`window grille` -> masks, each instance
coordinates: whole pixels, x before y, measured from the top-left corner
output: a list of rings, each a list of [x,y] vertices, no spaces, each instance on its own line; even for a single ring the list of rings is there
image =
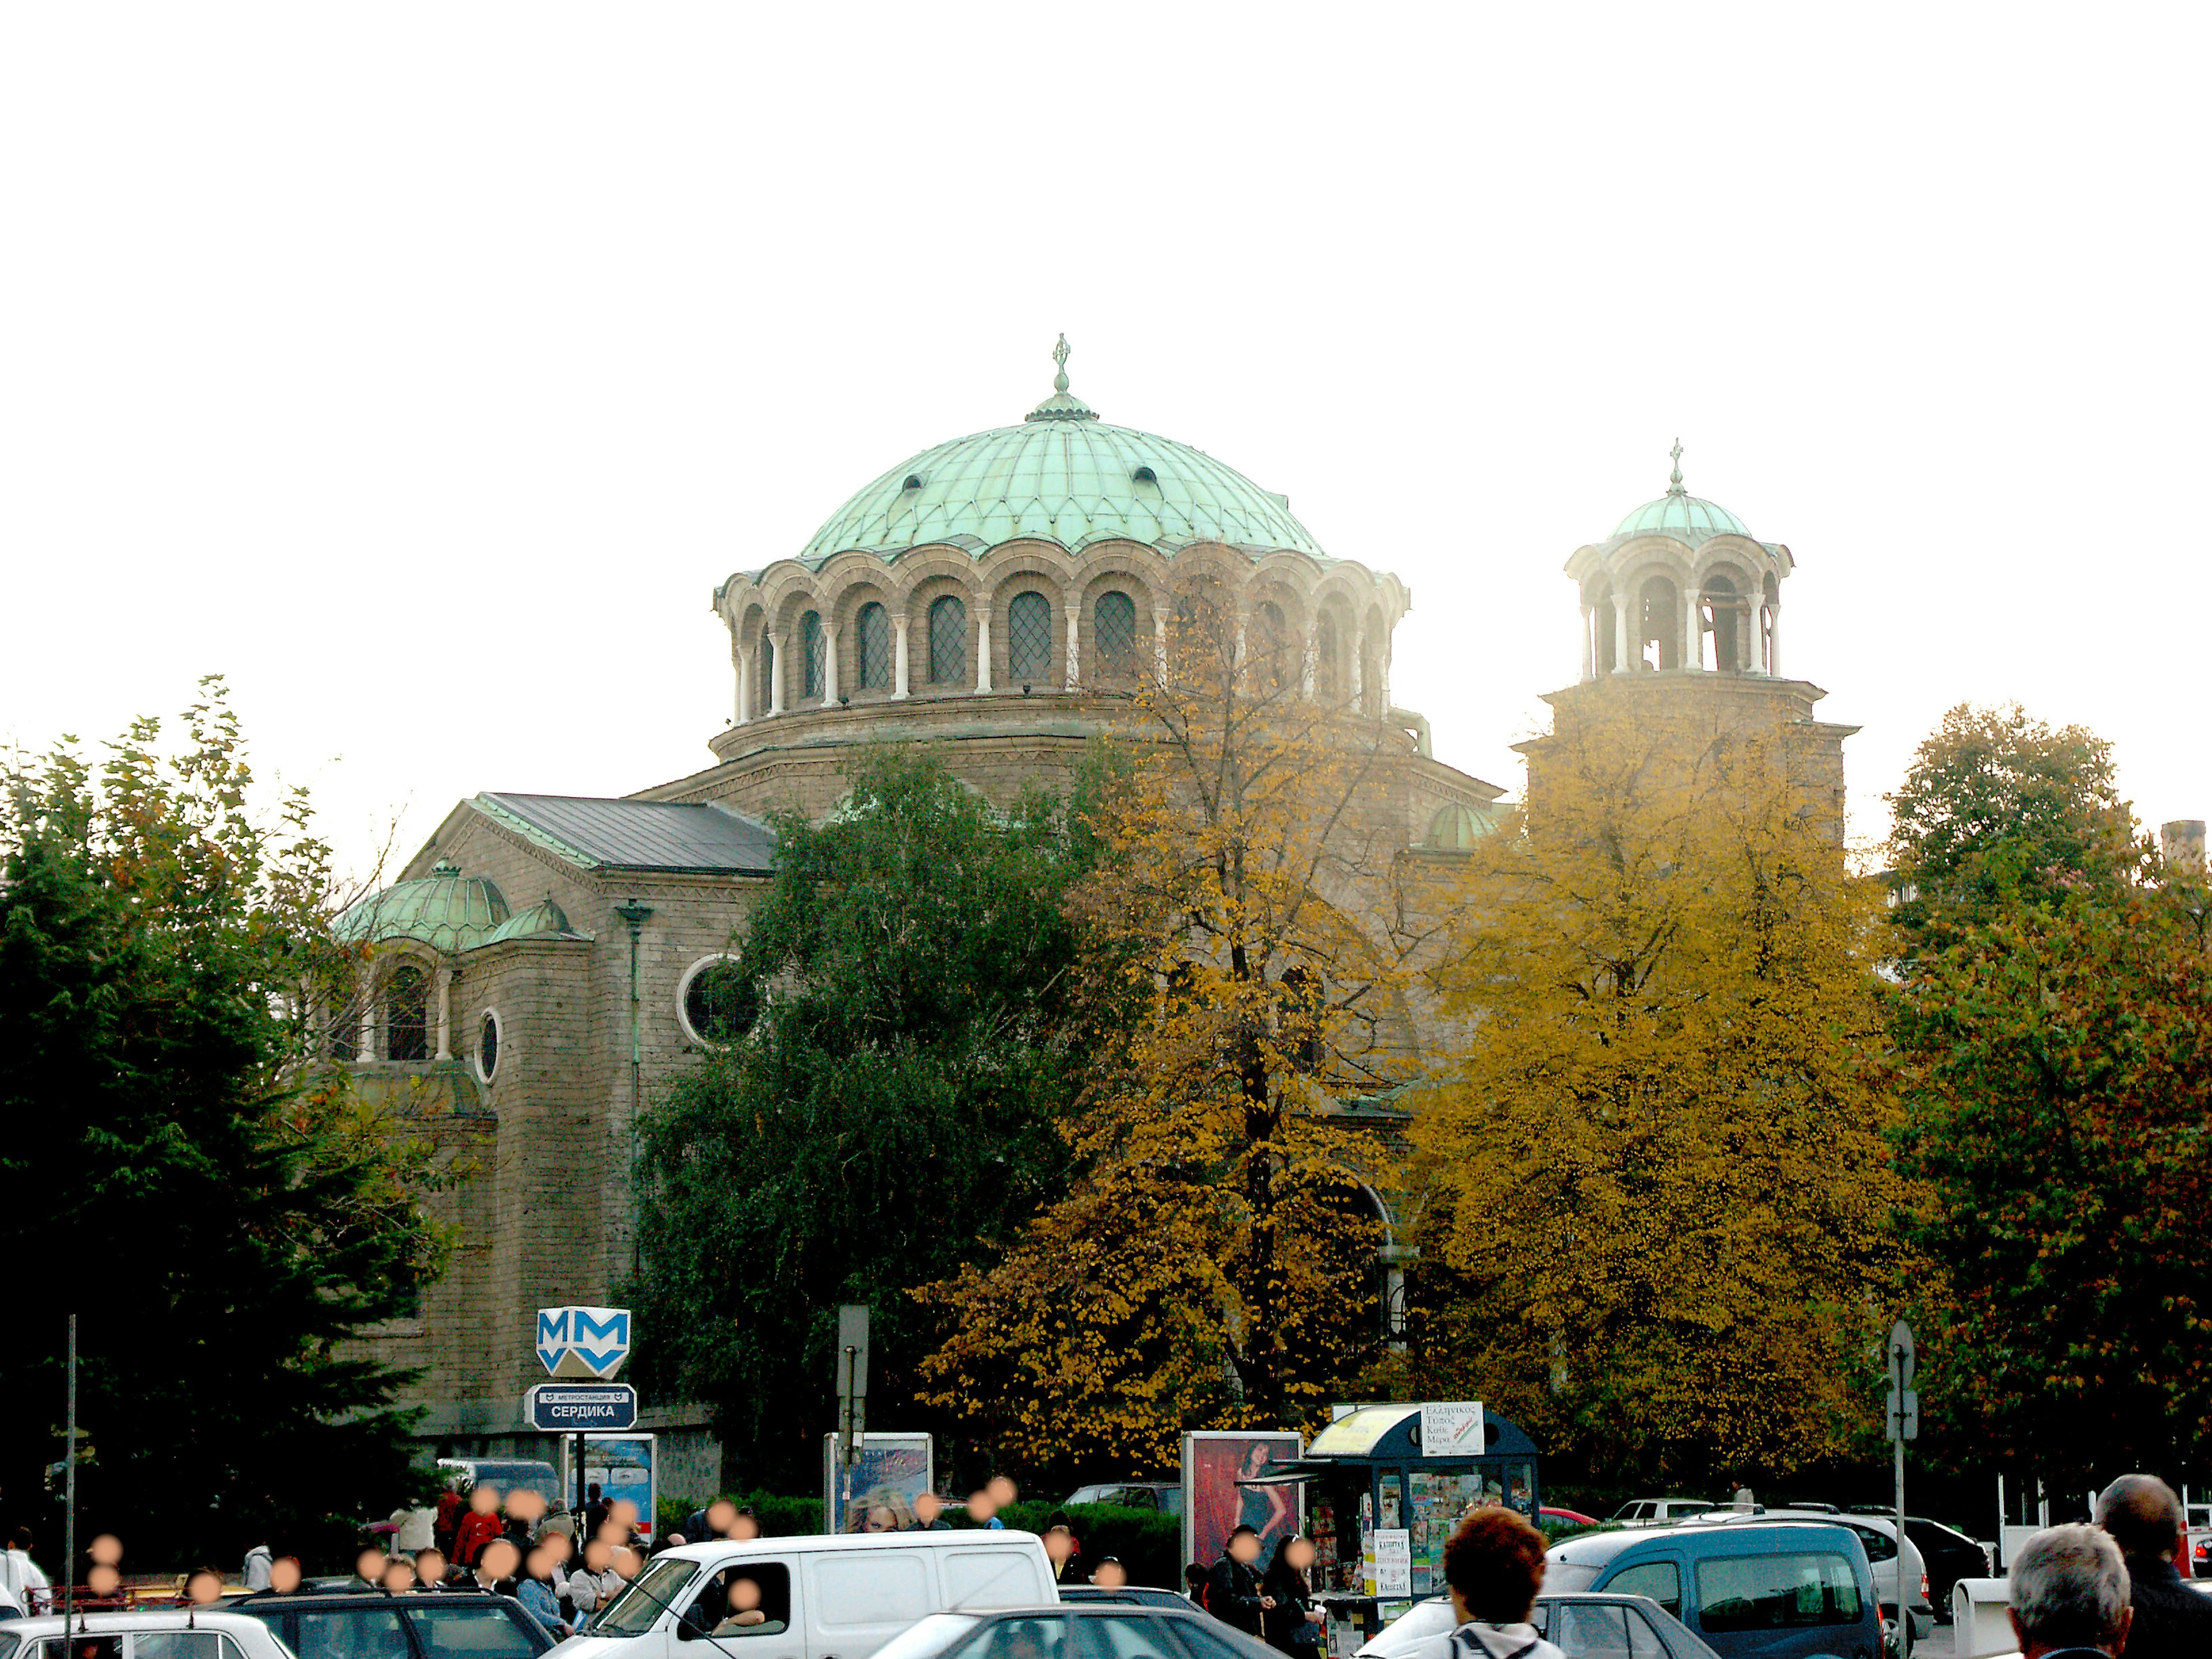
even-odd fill
[[[1012,678],[1021,682],[1047,679],[1052,668],[1053,649],[1051,607],[1048,599],[1040,592],[1030,591],[1016,595],[1010,605],[1008,625],[1009,661]]]
[[[1136,653],[1136,611],[1133,599],[1124,592],[1110,591],[1099,595],[1094,605],[1094,645],[1102,663],[1125,672],[1133,667]]]
[[[1340,696],[1339,679],[1339,659],[1335,623],[1333,616],[1324,611],[1316,620],[1314,643],[1316,663],[1316,690],[1322,699],[1333,702]]]
[[[858,618],[861,686],[866,690],[890,690],[893,662],[890,630],[887,612],[880,603],[871,602],[862,607]]]
[[[964,604],[958,597],[945,595],[931,603],[927,614],[929,681],[936,684],[960,684],[966,680],[967,630]]]
[[[1262,601],[1257,609],[1258,638],[1254,643],[1258,653],[1261,685],[1264,690],[1272,693],[1283,691],[1291,684],[1295,678],[1289,666],[1288,630],[1281,609],[1272,601]]]
[[[804,697],[818,700],[824,694],[824,641],[820,615],[814,611],[807,611],[802,618],[801,635],[804,666]]]
[[[386,1059],[396,1061],[421,1061],[428,1059],[428,982],[426,975],[418,968],[404,964],[392,971],[386,999]]]

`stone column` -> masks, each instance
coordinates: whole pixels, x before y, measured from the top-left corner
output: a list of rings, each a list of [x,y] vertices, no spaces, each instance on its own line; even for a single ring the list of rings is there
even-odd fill
[[[1763,672],[1763,653],[1759,624],[1763,598],[1756,593],[1747,597],[1739,647],[1740,668],[1747,672]]]
[[[1301,686],[1303,697],[1310,702],[1315,700],[1317,685],[1317,650],[1316,635],[1310,632],[1303,645],[1301,654]]]
[[[1168,678],[1168,651],[1167,619],[1158,606],[1155,597],[1155,662],[1156,679],[1164,685]]]
[[[1581,607],[1580,680],[1586,683],[1595,678],[1595,653],[1594,628],[1595,607],[1586,604]],[[1309,689],[1310,692],[1310,674],[1309,674]]]
[[[975,691],[979,694],[988,694],[993,690],[990,634],[990,615],[988,607],[979,611],[977,620],[977,653]]]
[[[359,1003],[356,1060],[368,1060],[376,1058],[375,985],[375,969],[372,961],[365,960],[360,964],[356,977],[357,994]]]
[[[1079,609],[1078,604],[1072,604],[1067,607],[1066,625],[1066,667],[1064,679],[1065,687],[1069,690],[1075,690],[1080,688],[1079,627]]]
[[[894,632],[894,664],[892,700],[900,700],[908,697],[908,618],[902,611],[890,618]]]
[[[823,690],[821,707],[832,708],[837,706],[839,696],[838,643],[834,619],[825,617],[823,623]]]
[[[1629,673],[1634,671],[1637,663],[1631,650],[1629,607],[1617,592],[1614,598],[1615,673]]]
[[[753,653],[741,650],[736,653],[738,681],[736,697],[736,723],[742,726],[750,723],[751,717],[751,697],[754,672]]]
[[[1779,604],[1770,608],[1769,619],[1769,672],[1776,678],[1781,678],[1779,643]]]
[[[1681,611],[1681,646],[1680,660],[1683,668],[1694,670],[1701,666],[1698,601],[1695,591],[1686,587],[1682,591]]]
[[[437,971],[435,981],[437,1002],[435,1059],[441,1061],[453,1059],[451,1024],[451,989],[454,974],[451,966],[441,966]]]
[[[1350,706],[1358,712],[1365,713],[1364,676],[1365,657],[1366,624],[1363,618],[1354,630],[1349,673],[1350,685]]]
[[[787,635],[775,635],[769,637],[770,684],[770,704],[769,714],[772,716],[781,714],[784,710],[784,683],[787,647]]]

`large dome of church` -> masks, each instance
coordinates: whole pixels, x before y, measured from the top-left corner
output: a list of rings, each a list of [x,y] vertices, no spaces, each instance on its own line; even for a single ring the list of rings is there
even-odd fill
[[[1069,391],[1063,354],[1054,393],[1018,425],[978,433],[939,445],[888,470],[854,495],[817,531],[799,557],[812,568],[836,553],[857,549],[889,556],[909,548],[946,542],[977,552],[1024,536],[1048,538],[1072,550],[1106,538],[1122,538],[1161,548],[1206,540],[1267,550],[1293,550],[1323,557],[1322,550],[1290,510],[1287,497],[1268,492],[1207,454],[1174,441],[1107,423]]]

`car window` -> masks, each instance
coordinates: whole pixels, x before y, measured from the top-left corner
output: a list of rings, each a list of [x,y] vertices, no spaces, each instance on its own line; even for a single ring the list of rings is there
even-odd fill
[[[81,1632],[68,1638],[46,1638],[38,1644],[38,1659],[122,1659],[123,1640],[119,1634],[97,1635]]]
[[[1218,1635],[1206,1620],[1176,1620],[1170,1621],[1175,1636],[1195,1659],[1246,1659],[1242,1650]]]
[[[854,1551],[814,1556],[808,1560],[808,1587],[814,1598],[813,1620],[825,1631],[890,1625],[902,1627],[932,1613],[927,1567],[917,1552]]]
[[[1673,1615],[1680,1616],[1681,1597],[1679,1570],[1673,1560],[1662,1559],[1638,1563],[1624,1568],[1606,1583],[1604,1589],[1610,1593],[1647,1596]]]
[[[939,1613],[920,1621],[876,1650],[873,1659],[927,1659],[958,1644],[959,1639],[975,1627],[979,1621],[971,1616]]]
[[[1893,1559],[1898,1553],[1893,1537],[1878,1529],[1853,1524],[1850,1528],[1860,1540],[1870,1563]]]
[[[1654,1624],[1640,1609],[1628,1609],[1631,1659],[1669,1659],[1668,1650]]]
[[[238,1648],[217,1632],[210,1630],[189,1629],[134,1633],[130,1648],[134,1659],[240,1659]]]
[[[1708,1632],[1726,1632],[1856,1623],[1863,1615],[1857,1583],[1850,1564],[1843,1557],[1826,1551],[1757,1556],[1721,1557],[1698,1561],[1695,1569],[1699,1620]]]
[[[1547,1638],[1570,1659],[1629,1659],[1626,1613],[1624,1607],[1613,1603],[1562,1601],[1553,1604]]]
[[[951,1611],[980,1611],[1037,1605],[1052,1598],[1045,1586],[1040,1563],[1024,1551],[1000,1548],[947,1549],[939,1552],[945,1606]]]
[[[967,1643],[955,1650],[956,1659],[1082,1659],[1069,1639],[1068,1620],[1063,1616],[1006,1619],[987,1624]]]
[[[1547,1562],[1540,1588],[1545,1593],[1556,1594],[1571,1593],[1590,1589],[1603,1569],[1602,1564],[1591,1565],[1552,1560]]]
[[[412,1659],[412,1649],[395,1609],[372,1605],[352,1608],[300,1609],[297,1616],[298,1652],[301,1659]]]
[[[424,1651],[434,1659],[527,1659],[540,1650],[520,1621],[502,1604],[477,1602],[455,1597],[410,1606],[405,1613]]]
[[[1082,1620],[1079,1627],[1091,1638],[1093,1651],[1089,1659],[1184,1659],[1170,1634],[1162,1627],[1166,1621],[1140,1613],[1115,1614]]]
[[[667,1607],[675,1606],[689,1579],[699,1570],[695,1563],[677,1558],[665,1557],[656,1560],[593,1617],[591,1627],[593,1635],[630,1636],[649,1630]],[[303,1650],[300,1659],[313,1659]]]

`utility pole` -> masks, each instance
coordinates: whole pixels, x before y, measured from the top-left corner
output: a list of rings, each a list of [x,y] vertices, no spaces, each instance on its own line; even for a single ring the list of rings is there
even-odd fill
[[[72,1312],[68,1317],[66,1381],[65,1526],[64,1558],[64,1633],[69,1632],[74,1612],[74,1586],[76,1552],[77,1357],[78,1317]]]
[[[1917,1394],[1911,1390],[1916,1363],[1914,1339],[1908,1323],[1899,1319],[1893,1326],[1887,1343],[1889,1380],[1887,1431],[1894,1448],[1896,1557],[1898,1564],[1898,1621],[1901,1631],[1910,1616],[1910,1597],[1916,1587],[1906,1583],[1905,1471],[1905,1444],[1917,1437]]]
[[[643,925],[653,912],[633,898],[613,909],[627,926],[629,940],[629,981],[630,1091],[629,1152],[629,1171],[634,1172],[637,1158],[641,1101],[641,1055],[639,980],[641,940]],[[633,1274],[640,1266],[637,1218],[633,1187],[629,1212]],[[634,1182],[633,1172],[625,1184]]]

